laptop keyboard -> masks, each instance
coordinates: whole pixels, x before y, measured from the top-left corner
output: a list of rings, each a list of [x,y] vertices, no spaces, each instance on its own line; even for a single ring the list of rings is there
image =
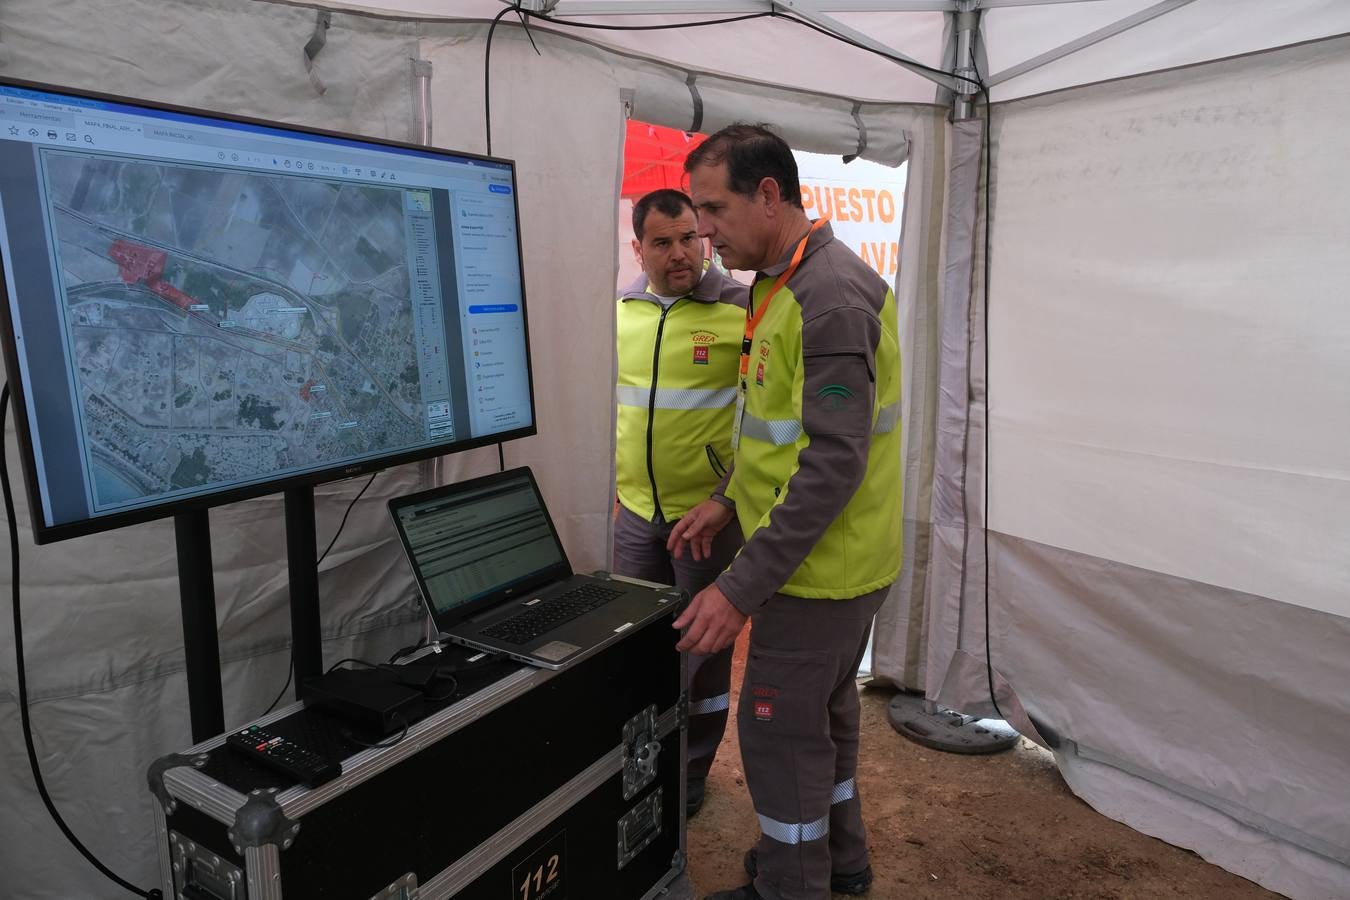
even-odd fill
[[[507,643],[523,645],[569,621],[586,613],[623,594],[623,590],[588,583],[542,601],[525,611],[485,629],[484,634]]]

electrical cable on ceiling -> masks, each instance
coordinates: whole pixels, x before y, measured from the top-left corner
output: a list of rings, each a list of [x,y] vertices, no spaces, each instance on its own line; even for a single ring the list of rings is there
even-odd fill
[[[103,875],[126,891],[151,900],[160,900],[162,893],[159,889],[143,890],[120,877],[99,860],[74,834],[56,808],[46,786],[40,767],[33,738],[29,707],[23,643],[19,572],[20,560],[17,525],[7,463],[7,449],[3,440],[10,395],[9,386],[7,382],[0,391],[0,489],[3,493],[10,540],[12,600],[18,699],[22,730],[31,770],[37,790],[50,816],[71,845]]]
[[[964,76],[912,61],[865,45],[810,22],[781,12],[775,7],[769,11],[715,19],[681,23],[669,23],[657,25],[618,25],[560,20],[514,5],[503,8],[493,19],[489,28],[486,43],[484,88],[487,155],[491,155],[491,125],[490,64],[492,40],[497,25],[503,17],[514,11],[522,20],[522,25],[529,19],[540,19],[550,24],[567,28],[633,32],[672,30],[729,24],[768,17],[792,23],[810,29],[827,37],[884,58],[910,69],[976,84],[983,88],[982,83]]]

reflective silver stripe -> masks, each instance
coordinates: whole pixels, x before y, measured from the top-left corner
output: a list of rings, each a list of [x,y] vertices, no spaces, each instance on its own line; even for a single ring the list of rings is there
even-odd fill
[[[898,402],[880,408],[873,432],[877,434],[883,434],[891,432],[899,425],[901,408]]]
[[[831,805],[841,803],[854,798],[856,795],[856,782],[854,778],[849,779],[834,786],[831,798]]]
[[[800,824],[782,823],[758,813],[762,834],[783,844],[798,844],[823,838],[829,834],[829,819],[828,815],[812,822]]]
[[[729,694],[725,693],[720,695],[696,701],[690,703],[689,710],[689,715],[697,715],[729,710]]]
[[[801,423],[796,419],[766,420],[758,418],[745,412],[741,426],[741,435],[780,446],[793,444],[802,433]]]
[[[705,409],[722,409],[734,404],[736,397],[736,387],[727,387],[714,389],[680,388],[657,388],[655,399],[655,407],[659,409],[684,410]],[[651,391],[649,387],[622,385],[616,387],[617,404],[624,406],[647,408],[651,397]]]

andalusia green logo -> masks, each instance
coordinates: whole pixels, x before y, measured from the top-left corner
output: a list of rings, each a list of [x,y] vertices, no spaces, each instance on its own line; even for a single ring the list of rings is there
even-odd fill
[[[833,410],[841,409],[844,403],[854,395],[847,387],[837,384],[830,384],[823,387],[815,395],[823,401],[828,409]]]

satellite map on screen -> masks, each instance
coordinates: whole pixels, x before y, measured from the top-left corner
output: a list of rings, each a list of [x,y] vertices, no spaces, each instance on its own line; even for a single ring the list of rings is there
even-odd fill
[[[205,166],[149,163],[83,153],[48,151],[43,156],[70,351],[96,508],[201,486],[240,481],[371,452],[395,450],[427,440],[410,302],[405,189],[313,177],[273,176]]]

